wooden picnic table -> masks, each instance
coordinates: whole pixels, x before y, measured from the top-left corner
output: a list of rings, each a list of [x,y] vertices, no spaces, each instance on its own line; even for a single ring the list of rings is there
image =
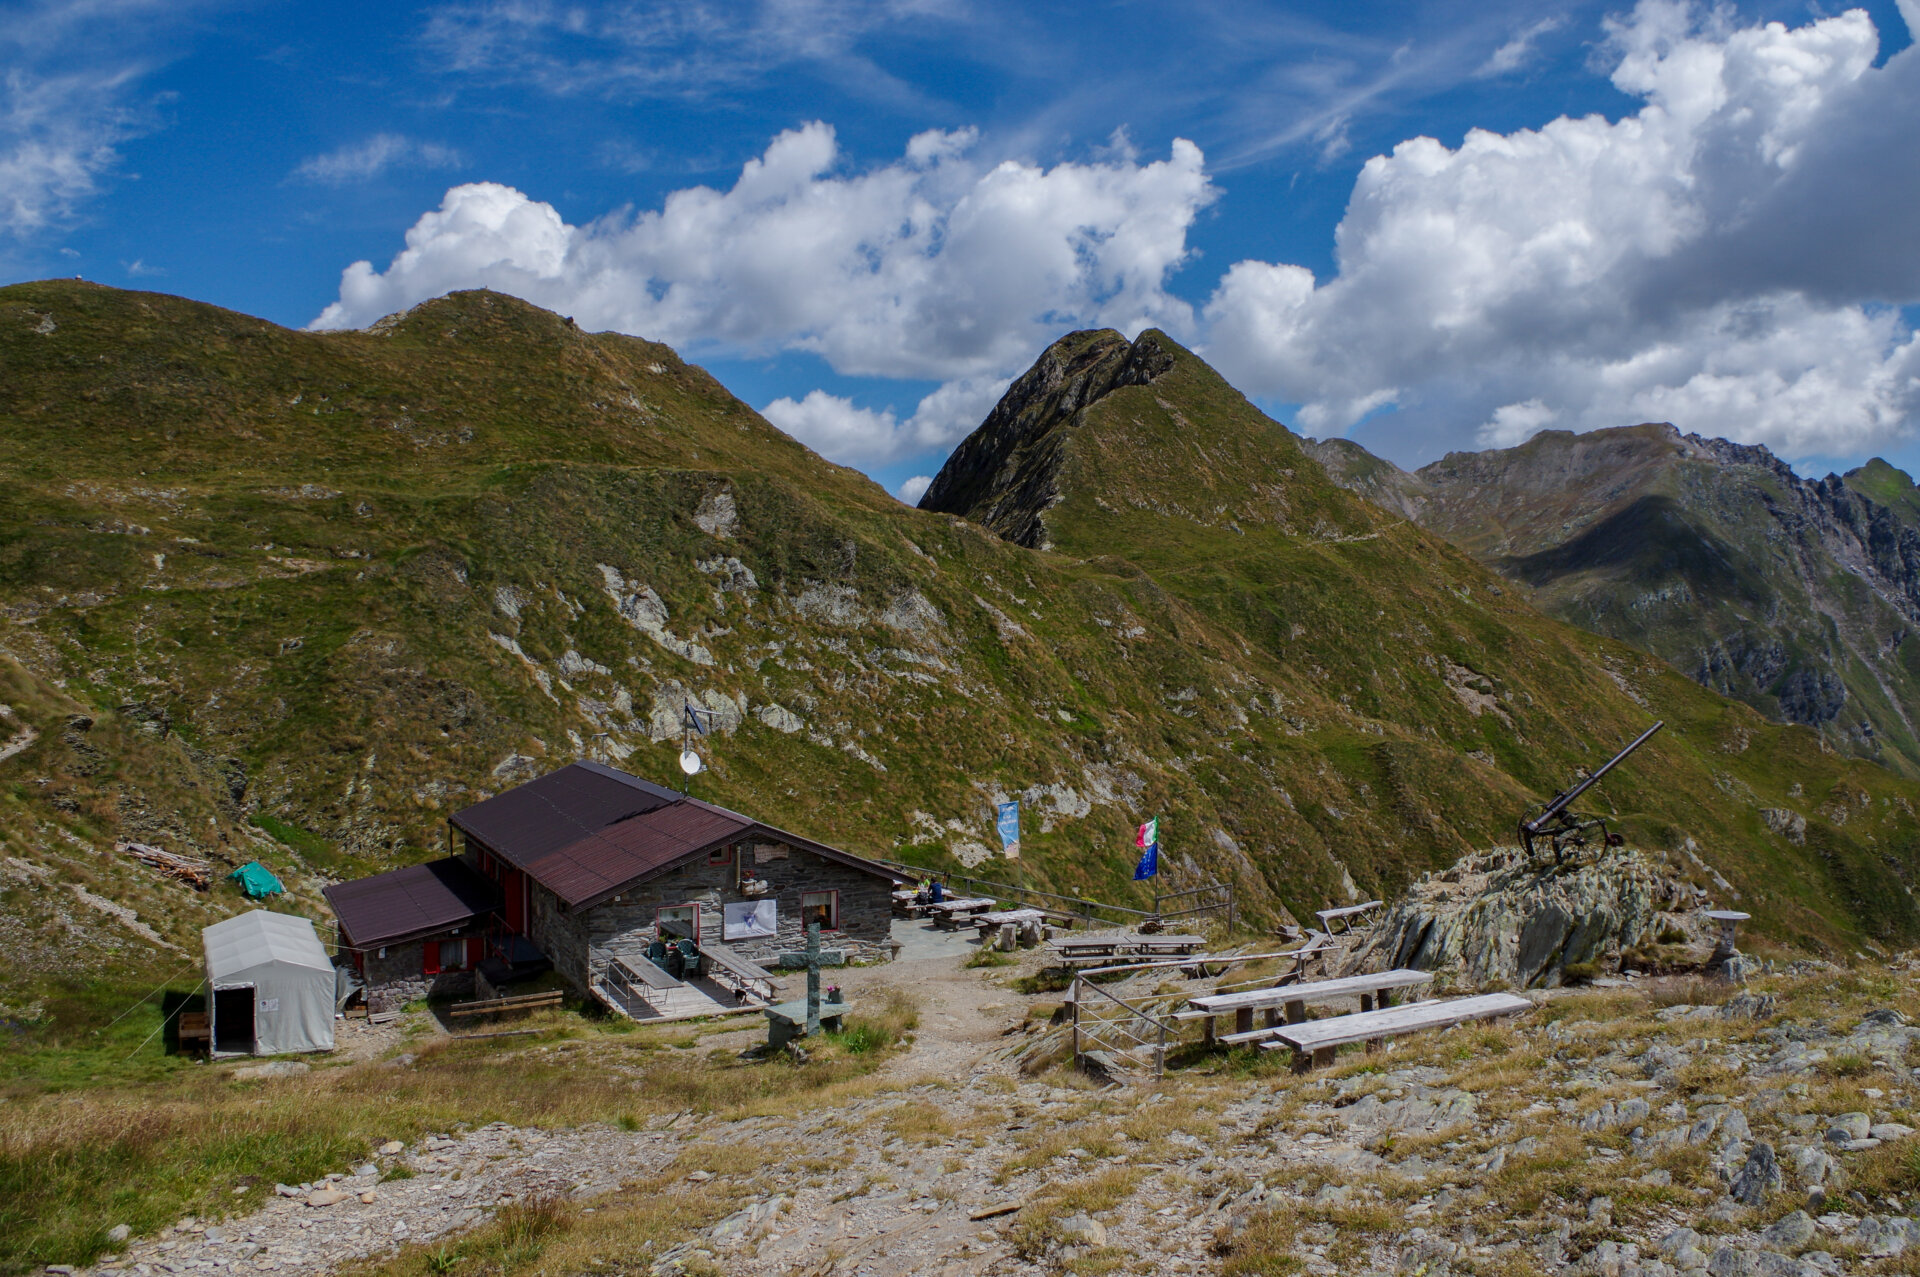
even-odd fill
[[[1335,930],[1333,924],[1338,921],[1343,924],[1341,931],[1350,930],[1352,919],[1381,907],[1384,902],[1373,900],[1355,905],[1316,911],[1316,915],[1321,921],[1323,932],[1330,936],[1341,933]]]
[[[1205,946],[1207,940],[1203,936],[1187,934],[1155,934],[1135,937],[1124,942],[1128,950],[1146,955],[1166,953],[1181,955],[1191,954]]]
[[[959,919],[962,914],[978,914],[992,909],[997,902],[990,898],[963,898],[943,901],[925,906],[926,912],[933,916],[937,928],[950,930],[957,929]]]
[[[1306,1021],[1305,1007],[1358,996],[1363,1013],[1390,1006],[1396,990],[1420,986],[1432,981],[1432,973],[1407,969],[1396,969],[1378,973],[1195,997],[1188,1000],[1190,1010],[1176,1013],[1176,1019],[1205,1018],[1206,1040],[1215,1041],[1215,1016],[1232,1013],[1235,1018],[1234,1031],[1217,1039],[1219,1043],[1231,1045],[1268,1037],[1279,1023],[1282,1010],[1287,1024],[1297,1024]],[[1266,1027],[1256,1029],[1253,1022],[1256,1011],[1266,1012]]]
[[[1365,1041],[1369,1051],[1375,1050],[1383,1039],[1429,1028],[1442,1028],[1465,1022],[1519,1013],[1533,1008],[1531,1001],[1511,994],[1497,993],[1456,999],[1421,1002],[1388,1009],[1281,1026],[1260,1047],[1264,1050],[1290,1049],[1294,1052],[1293,1072],[1304,1073],[1314,1067],[1330,1064],[1339,1046]]]
[[[1111,956],[1118,952],[1124,938],[1116,936],[1089,936],[1075,938],[1057,939],[1051,942],[1051,946],[1066,957]]]

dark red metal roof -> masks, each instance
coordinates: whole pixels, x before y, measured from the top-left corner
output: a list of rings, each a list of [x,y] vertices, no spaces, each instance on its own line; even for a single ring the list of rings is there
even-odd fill
[[[571,908],[598,902],[626,885],[669,866],[687,856],[727,843],[754,825],[749,819],[693,800],[686,800],[629,818],[547,853],[525,866],[527,872]]]
[[[533,862],[618,822],[681,801],[681,795],[597,763],[576,762],[453,814],[451,823],[513,866],[531,872]]]
[[[749,830],[891,881],[896,875],[883,867],[846,852],[787,833],[730,810],[687,797],[597,763],[578,762],[454,814],[451,822],[492,853],[528,874],[570,908],[590,907],[688,857],[728,843]]]
[[[496,910],[500,903],[498,889],[457,857],[424,863],[362,879],[330,885],[322,889],[349,944],[359,948],[370,948],[452,929]]]

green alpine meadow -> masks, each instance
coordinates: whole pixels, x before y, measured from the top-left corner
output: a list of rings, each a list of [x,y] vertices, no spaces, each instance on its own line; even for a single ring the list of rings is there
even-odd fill
[[[1645,634],[1605,637],[1539,610],[1534,590],[1417,521],[1337,485],[1303,442],[1164,333],[1074,332],[1050,347],[949,462],[917,510],[803,448],[664,345],[598,332],[495,292],[456,292],[356,332],[304,333],[176,297],[59,280],[0,288],[0,767],[8,1005],[27,1006],[77,970],[128,975],[197,951],[197,927],[228,909],[170,883],[115,848],[133,842],[208,861],[218,876],[259,858],[317,918],[321,884],[448,854],[450,813],[578,758],[677,787],[687,705],[713,727],[691,793],[863,855],[1150,908],[1153,894],[1221,881],[1256,932],[1353,899],[1383,898],[1472,851],[1513,842],[1518,819],[1658,719],[1668,726],[1595,795],[1618,832],[1754,914],[1759,940],[1837,954],[1914,939],[1920,783],[1688,678]],[[1134,884],[1134,827],[1160,816],[1162,878]],[[1022,858],[999,860],[995,803],[1022,802]]]

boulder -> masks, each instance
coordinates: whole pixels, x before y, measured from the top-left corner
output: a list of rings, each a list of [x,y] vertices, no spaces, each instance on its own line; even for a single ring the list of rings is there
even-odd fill
[[[1784,1251],[1796,1250],[1810,1242],[1814,1236],[1815,1226],[1813,1220],[1804,1210],[1796,1210],[1767,1228],[1761,1235],[1762,1243],[1771,1248]]]
[[[1446,877],[1417,882],[1386,916],[1374,939],[1349,966],[1357,971],[1370,961],[1389,967],[1458,970],[1468,983],[1504,981],[1516,987],[1559,985],[1567,965],[1588,963],[1651,938],[1662,910],[1695,905],[1697,889],[1660,871],[1646,853],[1617,848],[1567,872],[1527,858],[1515,848],[1463,858]]]
[[[1730,1190],[1731,1197],[1745,1206],[1754,1207],[1761,1205],[1769,1194],[1780,1189],[1784,1180],[1772,1145],[1764,1141],[1756,1142],[1741,1168],[1734,1178]]]
[[[1107,1236],[1103,1223],[1083,1213],[1077,1213],[1062,1219],[1057,1227],[1063,1243],[1096,1247],[1106,1246]]]
[[[306,1062],[278,1060],[239,1068],[232,1073],[231,1077],[234,1081],[257,1080],[300,1076],[310,1072],[310,1067]]]

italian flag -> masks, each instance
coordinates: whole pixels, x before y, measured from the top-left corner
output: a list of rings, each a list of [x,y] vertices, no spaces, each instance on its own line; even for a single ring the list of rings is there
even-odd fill
[[[1158,817],[1153,817],[1138,827],[1136,846],[1143,849],[1158,845]]]

